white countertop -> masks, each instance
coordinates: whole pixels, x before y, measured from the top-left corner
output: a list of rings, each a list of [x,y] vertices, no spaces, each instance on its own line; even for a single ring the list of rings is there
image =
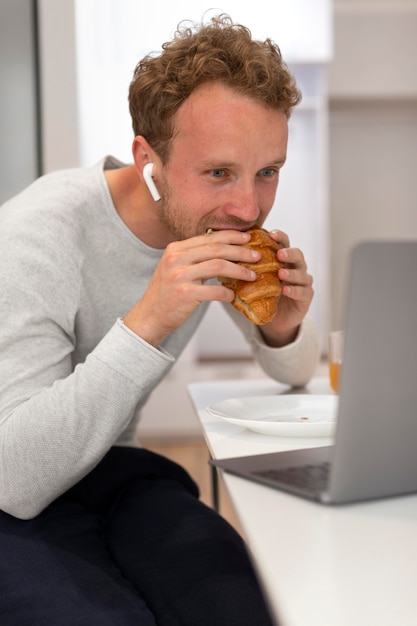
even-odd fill
[[[414,626],[417,622],[417,495],[356,504],[329,507],[286,494],[225,473],[224,480],[244,532],[273,613],[279,620],[279,626]],[[305,390],[294,390],[269,380],[215,381],[189,384],[188,389],[202,426],[206,442],[214,458],[248,455],[319,445],[330,445],[330,438],[282,438],[256,434],[213,417],[205,409],[209,404],[231,398],[282,393],[330,393],[327,378],[315,378]]]

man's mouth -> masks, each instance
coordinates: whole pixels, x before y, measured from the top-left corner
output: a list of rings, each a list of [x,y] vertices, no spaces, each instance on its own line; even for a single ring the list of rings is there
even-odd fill
[[[239,228],[235,227],[227,226],[224,228],[219,228],[215,229],[213,228],[209,228],[206,230],[206,234],[208,234],[219,231],[220,230],[235,230],[241,232],[245,232],[253,228],[254,228],[255,225],[251,225],[243,228]]]

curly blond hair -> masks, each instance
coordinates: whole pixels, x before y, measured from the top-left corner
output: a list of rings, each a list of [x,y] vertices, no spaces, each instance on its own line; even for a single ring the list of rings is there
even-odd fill
[[[292,110],[301,100],[301,93],[297,87],[294,79],[283,60],[279,47],[268,38],[263,42],[253,40],[250,30],[245,26],[233,23],[229,15],[223,14],[212,18],[208,23],[194,24],[187,22],[180,23],[172,40],[162,45],[162,53],[156,56],[151,54],[142,59],[136,67],[129,90],[129,104],[134,134],[144,136],[163,161],[168,159],[171,139],[173,135],[173,117],[181,105],[198,86],[209,81],[220,81],[233,89],[275,109],[280,109],[289,117]]]

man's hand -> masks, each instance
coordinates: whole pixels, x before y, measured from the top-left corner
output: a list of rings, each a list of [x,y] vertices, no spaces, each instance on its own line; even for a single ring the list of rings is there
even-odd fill
[[[259,252],[243,247],[242,244],[250,240],[250,234],[233,230],[222,230],[208,234],[169,244],[160,261],[142,298],[124,318],[125,325],[151,345],[158,346],[164,337],[182,325],[202,302],[207,301],[231,302],[234,297],[233,291],[219,284],[207,285],[206,281],[222,275],[247,281],[254,281],[257,274],[235,262],[239,261],[249,263],[260,259]]]
[[[277,314],[270,323],[259,328],[268,345],[279,347],[290,343],[296,338],[299,327],[309,308],[314,294],[312,277],[307,271],[307,266],[302,251],[296,248],[291,248],[288,236],[281,231],[275,230],[270,233],[275,240],[283,246],[277,253],[278,259],[286,267],[279,269],[278,273],[283,285],[282,293],[279,303]]]

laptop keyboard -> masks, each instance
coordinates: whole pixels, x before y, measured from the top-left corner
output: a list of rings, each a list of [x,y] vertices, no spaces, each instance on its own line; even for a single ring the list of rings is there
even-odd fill
[[[283,468],[277,469],[265,470],[254,472],[255,475],[263,477],[276,482],[285,483],[295,485],[303,488],[321,491],[325,489],[327,485],[330,463],[324,462],[319,464],[309,464],[301,466]]]

